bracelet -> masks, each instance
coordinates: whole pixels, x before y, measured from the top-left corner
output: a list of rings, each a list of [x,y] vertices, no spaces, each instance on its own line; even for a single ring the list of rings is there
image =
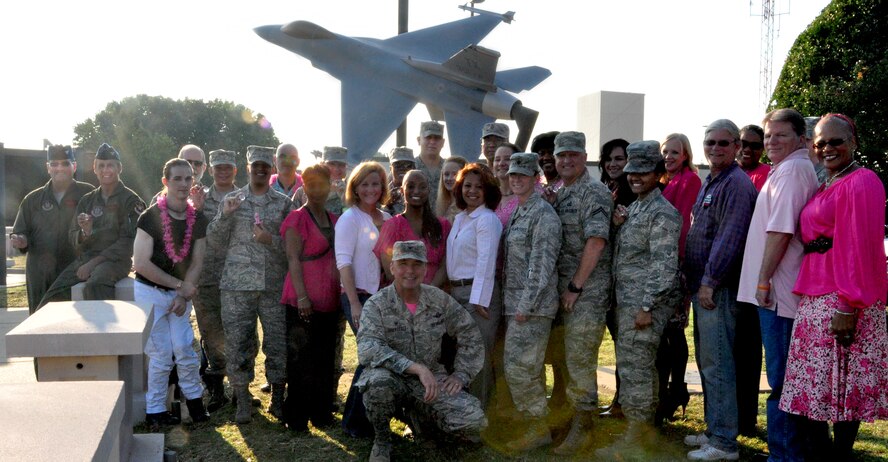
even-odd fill
[[[297,303],[303,301],[303,300],[307,300],[309,297],[307,295],[302,297],[297,300]]]
[[[182,286],[183,285],[183,281],[181,280],[180,279],[175,288],[178,289],[180,289]]]
[[[838,310],[833,311],[837,314],[839,314],[847,316],[854,316],[854,315],[853,311],[852,313],[843,312]]]
[[[757,284],[757,289],[760,290],[768,291],[771,289],[771,285],[770,284],[766,285],[759,284],[758,286]]]

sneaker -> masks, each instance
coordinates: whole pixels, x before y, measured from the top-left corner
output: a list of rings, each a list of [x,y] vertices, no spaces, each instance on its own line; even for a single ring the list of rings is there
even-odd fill
[[[689,435],[684,438],[684,444],[688,446],[703,446],[709,443],[709,439],[704,432],[696,435]]]
[[[705,444],[700,449],[693,450],[688,453],[688,459],[696,461],[719,461],[723,460],[730,461],[734,461],[739,460],[739,452],[729,452],[721,450],[711,445]]]

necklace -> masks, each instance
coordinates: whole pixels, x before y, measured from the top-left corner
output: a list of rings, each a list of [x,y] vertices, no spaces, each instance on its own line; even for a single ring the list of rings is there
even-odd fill
[[[157,199],[157,205],[160,211],[163,231],[164,249],[167,256],[176,264],[182,262],[189,254],[192,241],[193,230],[196,219],[196,212],[190,201],[186,201],[186,229],[182,247],[176,252],[175,245],[172,234],[172,228],[166,196],[164,195]]]
[[[852,167],[857,165],[856,161],[853,161],[850,163],[844,168],[835,174],[830,176],[829,177],[825,183],[825,187],[828,188],[833,182],[836,178],[840,176],[845,172]]]

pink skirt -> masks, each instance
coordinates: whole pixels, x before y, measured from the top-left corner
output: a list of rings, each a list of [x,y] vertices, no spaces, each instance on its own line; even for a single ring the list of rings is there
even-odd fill
[[[838,294],[834,293],[816,297],[802,296],[793,330],[782,394],[779,406],[783,411],[804,416],[816,421],[864,421],[885,420],[888,416],[888,337],[884,304],[880,301],[869,307],[856,311],[857,323],[853,342],[848,348],[838,344],[829,332],[830,321],[839,303]]]

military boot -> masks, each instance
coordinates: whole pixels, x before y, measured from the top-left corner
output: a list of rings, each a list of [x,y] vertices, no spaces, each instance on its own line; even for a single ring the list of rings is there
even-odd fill
[[[225,393],[223,381],[224,377],[220,375],[205,375],[204,380],[209,396],[209,401],[207,405],[207,411],[211,413],[215,412],[229,402]]]
[[[278,420],[283,420],[284,416],[285,385],[286,384],[281,383],[282,384],[272,384],[271,397],[271,401],[267,411]]]
[[[564,440],[561,445],[554,449],[552,452],[558,455],[571,455],[584,448],[589,442],[590,432],[593,426],[594,419],[594,415],[592,411],[576,411],[572,420],[570,429],[567,436]]]
[[[621,437],[608,447],[597,449],[595,455],[603,460],[644,460],[649,459],[650,450],[657,450],[654,447],[656,443],[656,431],[653,426],[647,423],[631,421],[626,430]]]
[[[237,409],[235,419],[238,424],[246,424],[251,422],[251,405],[252,399],[248,387],[245,385],[240,385],[235,387],[234,388],[234,395],[237,400]]]
[[[551,433],[546,420],[543,416],[539,418],[534,418],[529,424],[525,432],[518,438],[510,442],[506,446],[510,452],[526,452],[552,443]]]
[[[186,406],[191,417],[193,423],[205,422],[205,421],[209,420],[210,415],[205,409],[203,403],[202,398],[196,398],[192,399],[186,400]]]
[[[387,439],[383,437],[376,437],[368,460],[370,462],[389,462],[391,457],[392,447],[392,443],[390,438]]]

